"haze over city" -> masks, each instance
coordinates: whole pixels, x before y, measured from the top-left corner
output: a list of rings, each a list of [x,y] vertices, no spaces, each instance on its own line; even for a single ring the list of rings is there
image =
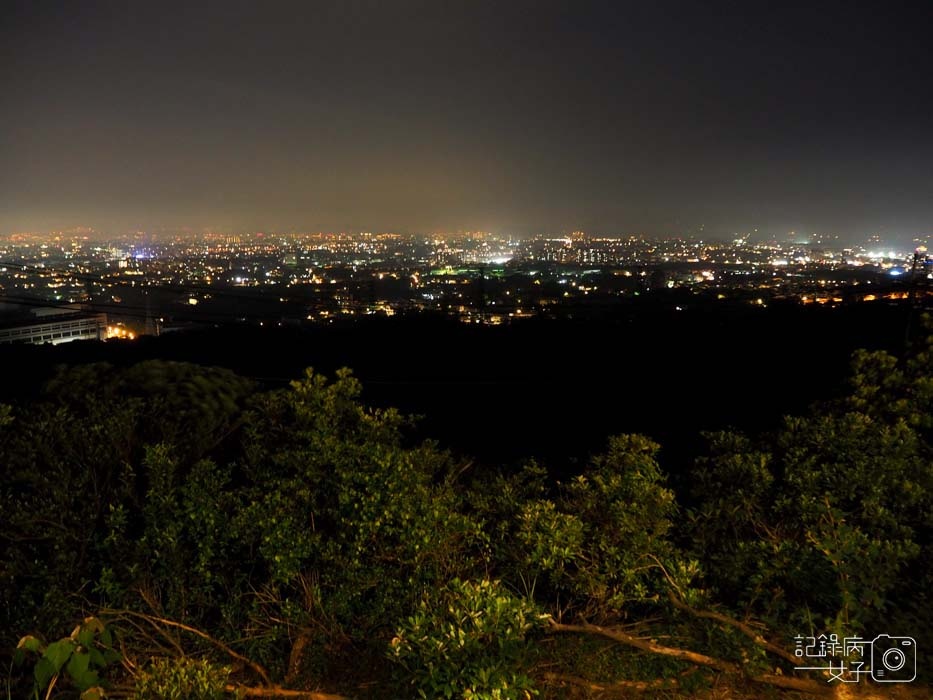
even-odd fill
[[[872,235],[903,246],[933,230],[933,134],[930,130],[931,18],[911,3],[821,3],[817,6],[761,3],[521,3],[352,2],[198,3],[4,3],[0,23],[0,235],[87,227],[106,235],[155,230],[226,231],[486,231],[518,236],[586,230],[598,234],[693,235],[725,238],[760,231],[762,241],[789,234],[839,236],[842,243],[862,242]]]

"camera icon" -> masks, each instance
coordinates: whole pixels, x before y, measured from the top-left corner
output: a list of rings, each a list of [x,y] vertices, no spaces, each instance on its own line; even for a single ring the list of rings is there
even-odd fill
[[[872,679],[877,682],[912,682],[916,677],[916,640],[910,637],[894,637],[884,634],[877,636],[871,643],[871,663],[870,670]]]

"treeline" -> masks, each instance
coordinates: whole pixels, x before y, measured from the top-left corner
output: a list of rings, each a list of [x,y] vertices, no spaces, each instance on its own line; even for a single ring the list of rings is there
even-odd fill
[[[933,497],[933,338],[899,359],[881,352],[855,354],[848,394],[759,435],[712,432],[676,494],[658,463],[659,445],[640,435],[618,434],[574,477],[557,480],[539,463],[500,473],[453,456],[433,443],[411,444],[408,419],[393,410],[371,410],[360,403],[360,384],[345,370],[331,381],[310,371],[283,390],[267,391],[229,371],[156,360],[121,369],[105,364],[63,367],[35,399],[0,408],[0,632],[8,697],[169,697],[555,698],[630,691],[691,695],[722,681],[760,697],[762,687],[823,694],[835,687],[817,673],[795,673],[795,635],[910,636],[918,640],[917,668],[922,677],[933,639]]]

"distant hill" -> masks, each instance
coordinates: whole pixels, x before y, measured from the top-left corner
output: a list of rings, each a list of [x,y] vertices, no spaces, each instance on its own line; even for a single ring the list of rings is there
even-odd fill
[[[790,307],[759,309],[661,311],[650,309],[609,321],[528,321],[500,327],[472,326],[441,318],[421,317],[359,320],[351,323],[309,327],[225,326],[115,343],[79,342],[58,346],[0,346],[0,360],[8,369],[0,393],[5,400],[30,394],[57,365],[104,361],[125,365],[152,358],[179,360],[224,367],[273,387],[286,384],[308,366],[329,375],[345,365],[363,382],[366,401],[422,416],[418,435],[439,439],[443,445],[485,461],[503,463],[534,455],[544,461],[584,457],[610,434],[623,431],[648,433],[666,446],[664,460],[674,472],[700,431],[730,425],[747,429],[768,427],[783,414],[800,411],[814,401],[840,392],[851,352],[857,348],[899,350],[904,340],[906,308],[866,303],[834,309]]]

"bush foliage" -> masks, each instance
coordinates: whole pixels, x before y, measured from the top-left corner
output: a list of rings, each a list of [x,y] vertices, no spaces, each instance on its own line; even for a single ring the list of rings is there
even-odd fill
[[[360,384],[345,370],[330,381],[310,371],[283,390],[266,391],[228,372],[161,361],[120,369],[104,365],[64,368],[34,401],[0,409],[0,538],[0,644],[12,651],[23,634],[18,658],[33,655],[32,666],[7,684],[28,693],[64,673],[55,693],[117,685],[139,697],[221,697],[225,684],[321,688],[374,697],[527,698],[569,683],[643,681],[645,669],[686,686],[684,671],[699,664],[709,673],[793,675],[783,649],[799,634],[911,635],[929,650],[931,625],[933,499],[933,355],[929,341],[901,360],[880,352],[856,354],[849,394],[784,422],[769,434],[711,433],[689,476],[690,491],[674,493],[658,461],[660,446],[642,435],[618,435],[574,477],[556,481],[537,463],[502,473],[476,472],[432,443],[410,444],[406,419],[393,410],[370,410],[360,402]],[[128,663],[113,664],[111,627],[121,640]],[[657,651],[660,647],[691,650],[714,664]],[[590,641],[565,643],[567,633],[590,635]],[[91,613],[97,622],[63,634]],[[609,644],[623,643],[625,652],[606,654]]]

